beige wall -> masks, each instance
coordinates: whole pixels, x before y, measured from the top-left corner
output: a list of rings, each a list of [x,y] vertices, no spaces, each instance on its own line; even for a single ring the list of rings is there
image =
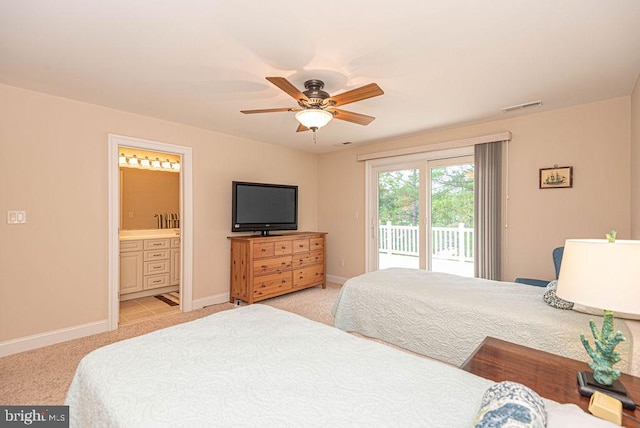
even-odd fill
[[[629,96],[575,107],[440,131],[372,145],[321,155],[319,167],[319,228],[329,233],[327,269],[329,275],[350,277],[364,272],[364,216],[365,206],[364,197],[365,181],[364,164],[356,161],[356,155],[510,131],[513,137],[509,147],[508,175],[509,185],[506,238],[504,280],[512,280],[518,276],[554,278],[551,250],[569,238],[599,238],[614,227],[618,230],[620,238],[630,238],[630,204],[629,125],[630,105]],[[551,167],[555,164],[574,167],[574,185],[572,189],[538,190],[539,168]],[[345,267],[338,266],[339,259],[345,259]]]
[[[299,213],[301,230],[318,230],[317,156],[280,147],[56,97],[0,84],[0,213],[5,217],[8,210],[26,210],[28,223],[23,225],[7,225],[6,221],[0,222],[0,341],[101,321],[107,319],[108,219],[108,133],[192,147],[193,153],[194,246],[193,297],[199,299],[228,292],[230,216],[231,180],[241,180],[297,184],[300,189]]]
[[[630,238],[632,216],[637,240],[640,236],[640,209],[637,195],[640,189],[639,87],[631,96],[565,109],[434,132],[318,156],[276,146],[6,86],[0,84],[0,214],[10,210],[27,210],[28,224],[11,226],[0,222],[0,341],[101,321],[107,318],[108,218],[107,137],[110,133],[193,147],[194,251],[194,300],[228,292],[228,237],[230,233],[230,180],[241,180],[296,184],[300,186],[300,230],[328,231],[327,274],[347,278],[364,272],[364,164],[355,160],[359,154],[511,131],[514,137],[509,146],[509,198],[505,280],[520,276],[552,278],[551,250],[569,237],[601,237],[605,231],[617,227],[620,238]],[[556,165],[573,165],[575,181],[573,189],[538,190],[538,168]],[[634,174],[632,178],[629,157],[631,149]]]
[[[631,235],[632,239],[640,239],[640,76],[637,81],[633,92],[631,96],[631,157],[631,187],[630,191],[631,209]]]
[[[158,229],[158,218],[153,215],[162,215],[166,213],[179,214],[180,194],[180,174],[175,172],[149,170],[126,167],[120,167],[121,189],[121,229],[127,230],[146,229]],[[161,227],[165,227],[164,222]]]

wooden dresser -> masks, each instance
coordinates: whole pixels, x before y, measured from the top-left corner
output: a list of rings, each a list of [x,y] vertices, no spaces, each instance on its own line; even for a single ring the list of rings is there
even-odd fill
[[[229,237],[231,244],[230,289],[230,300],[232,304],[237,299],[245,301],[250,304],[261,300],[319,285],[326,288],[325,271],[325,251],[326,233],[318,232],[300,232],[288,234],[267,236],[247,236]]]

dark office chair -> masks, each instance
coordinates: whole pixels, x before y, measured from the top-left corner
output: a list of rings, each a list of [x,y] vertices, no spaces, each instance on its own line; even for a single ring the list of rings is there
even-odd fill
[[[555,279],[559,278],[559,275],[564,248],[565,247],[558,247],[553,250],[552,255],[553,260],[555,268],[556,275]],[[529,285],[542,287],[546,287],[551,280],[546,280],[527,278],[516,278],[514,282]]]

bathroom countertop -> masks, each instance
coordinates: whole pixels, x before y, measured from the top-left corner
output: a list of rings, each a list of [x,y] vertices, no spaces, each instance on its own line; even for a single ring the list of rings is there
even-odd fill
[[[122,241],[132,240],[149,239],[169,238],[176,237],[180,237],[180,229],[146,229],[144,230],[121,230],[119,234],[119,240]]]

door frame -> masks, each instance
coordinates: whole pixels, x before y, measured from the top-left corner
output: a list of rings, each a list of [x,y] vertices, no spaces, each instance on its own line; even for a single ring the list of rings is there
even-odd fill
[[[391,170],[398,169],[403,169],[408,165],[414,168],[416,163],[425,163],[429,161],[474,155],[474,145],[464,147],[442,150],[438,150],[374,159],[365,161],[365,272],[370,272],[377,269],[377,204],[378,200],[377,189],[377,171],[383,169]],[[421,231],[429,221],[425,216],[430,214],[426,212],[426,204],[424,196],[419,203],[422,215],[420,221]],[[426,251],[426,243],[423,237],[419,242],[421,252]],[[422,173],[420,179],[421,190],[426,187],[424,173]]]
[[[188,312],[192,310],[193,256],[193,202],[192,179],[192,148],[188,147],[125,136],[108,134],[108,205],[109,209],[108,232],[109,250],[108,265],[108,320],[109,330],[117,330],[119,320],[119,289],[120,283],[119,244],[120,212],[120,192],[119,147],[169,153],[181,156],[180,183],[180,238],[181,260],[180,279],[181,299],[180,308],[182,312]]]

